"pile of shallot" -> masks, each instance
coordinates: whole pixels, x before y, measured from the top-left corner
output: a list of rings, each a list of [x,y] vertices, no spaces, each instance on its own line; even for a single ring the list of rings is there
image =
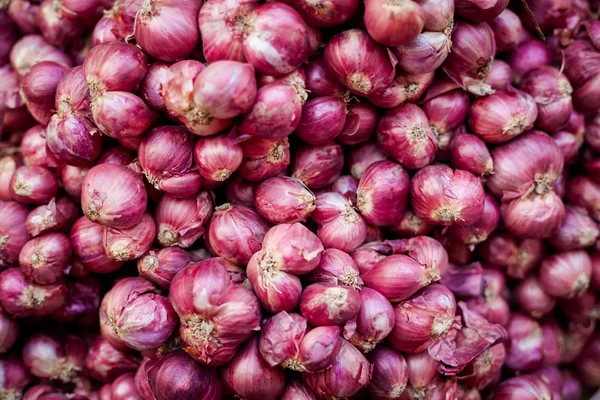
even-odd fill
[[[0,400],[576,400],[588,398],[600,384],[600,235],[600,1],[591,0],[431,0],[0,0]]]

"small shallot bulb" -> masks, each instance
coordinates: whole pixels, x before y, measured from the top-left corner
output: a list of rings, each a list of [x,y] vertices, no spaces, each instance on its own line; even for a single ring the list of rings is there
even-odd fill
[[[152,57],[162,61],[173,62],[186,58],[195,48],[199,41],[199,33],[196,21],[200,6],[196,1],[188,0],[175,2],[167,0],[160,0],[156,1],[144,1],[136,16],[135,27],[135,38],[138,45],[148,54]]]
[[[19,260],[19,254],[23,247],[32,237],[26,229],[26,220],[29,213],[29,209],[23,205],[13,201],[0,202],[0,267],[5,267],[14,265]]]
[[[243,178],[253,182],[259,182],[274,176],[278,176],[286,170],[290,163],[290,146],[287,138],[279,139],[269,139],[258,137],[253,137],[241,143],[243,153],[243,160],[238,169],[238,174]]]
[[[307,319],[308,323],[314,326],[326,326],[343,324],[357,317],[360,307],[360,292],[357,290],[348,286],[332,284],[333,283],[315,283],[305,288],[300,301],[300,311],[303,317]]]
[[[310,99],[304,104],[299,125],[295,131],[295,135],[308,144],[317,145],[325,144],[335,139],[343,131],[346,121],[346,105],[344,101],[341,97],[333,96],[324,96]]]
[[[316,208],[316,199],[313,193],[300,181],[296,179],[284,176],[268,178],[256,187],[254,194],[254,205],[258,213],[264,218],[273,224],[290,223],[305,221],[308,217]]]
[[[567,198],[571,204],[582,207],[587,210],[592,217],[598,222],[600,219],[600,184],[596,183],[587,176],[577,176],[569,179],[567,193]]]
[[[68,290],[66,286],[62,283],[58,283],[46,285],[41,285],[31,281],[25,276],[20,268],[9,268],[0,273],[0,289],[4,295],[0,299],[0,304],[3,310],[18,318],[33,316],[43,316],[51,314],[61,308],[65,303]]]
[[[346,122],[342,131],[336,138],[337,141],[345,145],[353,145],[366,142],[373,137],[379,116],[376,108],[368,102],[352,103],[348,107],[348,111],[346,117]]]
[[[206,179],[217,181],[224,181],[242,164],[243,152],[241,146],[233,142],[226,134],[207,138],[201,138],[196,144],[194,148],[194,159],[198,168],[199,173]]]
[[[33,204],[38,205],[48,203],[51,199],[55,197],[58,191],[58,182],[55,176],[47,169],[41,166],[23,165],[16,169],[10,181],[10,189],[13,200],[25,204]]]
[[[503,381],[495,390],[495,395],[494,399],[501,400],[549,400],[553,398],[552,392],[549,386],[541,379],[533,375],[522,375]]]
[[[252,291],[240,285],[233,283],[227,270],[222,264],[214,262],[209,259],[191,265],[180,271],[171,282],[170,299],[181,321],[179,332],[186,352],[202,364],[215,366],[225,364],[233,358],[241,344],[252,336],[254,332],[260,330],[261,311],[259,302]]]
[[[368,142],[357,146],[354,146],[348,149],[347,162],[347,168],[352,176],[356,179],[360,179],[364,173],[364,172],[372,163],[388,159],[382,151],[378,143],[372,142]]]
[[[254,337],[238,352],[231,362],[221,370],[221,378],[226,388],[233,392],[238,397],[249,400],[276,400],[283,391],[285,387],[285,373],[283,369],[269,366],[259,352],[258,338]]]
[[[439,95],[428,100],[421,106],[427,117],[434,135],[438,136],[446,133],[455,128],[465,120],[469,106],[469,97],[465,91],[457,89]]]
[[[307,331],[307,321],[300,315],[293,313],[289,314],[283,311],[268,319],[262,327],[259,342],[259,349],[262,356],[272,368],[278,366],[301,372],[318,372],[331,366],[340,347],[341,342],[339,338],[340,328],[336,326],[317,327]]]
[[[383,151],[408,169],[419,169],[429,164],[433,161],[437,149],[437,145],[426,114],[417,106],[413,104],[402,104],[384,114],[377,127],[377,139]]]
[[[472,361],[469,366],[459,374],[460,379],[466,385],[482,390],[483,389],[496,379],[503,365],[506,355],[506,349],[504,343],[498,343],[485,350]]]
[[[394,328],[388,337],[391,345],[399,351],[413,353],[425,350],[437,339],[449,332],[453,325],[456,311],[456,301],[452,293],[444,285],[434,284],[427,287],[408,300],[397,304],[395,308],[396,317]]]
[[[518,83],[523,75],[532,70],[544,65],[552,65],[552,57],[550,51],[544,42],[538,39],[534,39],[532,40],[526,40],[519,43],[508,59],[508,63],[509,63],[513,72],[513,80]]]
[[[506,328],[510,339],[508,343],[505,363],[508,368],[517,371],[526,371],[533,370],[542,365],[543,359],[543,338],[541,326],[536,320],[519,313],[512,313],[510,320]]]
[[[494,35],[492,30],[487,23],[470,23],[459,21],[455,23],[451,38],[452,44],[452,49],[445,62],[443,68],[450,78],[464,89],[478,96],[487,95],[494,92],[491,88],[485,81],[492,64],[496,50]]]
[[[10,156],[6,156],[0,159],[0,200],[5,201],[13,200],[12,199],[10,191],[10,181],[16,170],[23,163],[21,158],[17,155],[12,155]]]
[[[92,117],[95,124],[102,133],[108,136],[118,139],[129,138],[139,136],[145,132],[154,121],[156,115],[137,95],[124,91],[112,91],[102,93],[94,99],[91,106],[92,112]]]
[[[417,172],[413,178],[411,184],[412,205],[414,212],[427,223],[447,225],[449,224],[470,225],[477,222],[480,218],[483,211],[485,200],[483,188],[480,181],[470,173],[462,170],[452,170],[449,166],[436,165],[425,167]]]
[[[357,205],[358,209],[367,222],[376,226],[383,226],[390,225],[399,219],[405,210],[407,202],[409,185],[409,178],[407,172],[399,165],[390,161],[380,161],[370,165],[361,177],[357,191]]]
[[[421,8],[417,2],[410,0],[395,2],[397,1],[389,1],[367,0],[365,3],[365,11],[364,20],[366,28],[370,36],[378,42],[386,46],[399,46],[408,43],[415,39],[422,30],[424,25],[424,14]]]
[[[72,246],[68,237],[61,233],[51,233],[34,238],[26,243],[19,255],[19,263],[24,273],[35,282],[42,284],[50,284],[59,281],[68,265],[72,251]]]
[[[298,126],[301,120],[302,110],[302,102],[293,86],[280,83],[272,83],[259,88],[257,92],[255,101],[253,106],[249,113],[244,116],[240,124],[237,128],[237,132],[246,135],[259,136],[270,139],[277,139],[286,137],[292,133]]]
[[[95,127],[93,123],[84,116],[78,113],[69,113],[61,114],[59,111],[51,118],[46,131],[46,138],[47,146],[51,153],[59,160],[67,164],[77,166],[88,166],[96,160],[102,148],[102,140],[100,131]]]
[[[499,91],[489,96],[477,99],[471,106],[469,113],[469,123],[470,129],[484,141],[488,143],[502,143],[508,141],[532,128],[535,121],[538,115],[538,110],[534,98],[526,92],[515,90]]]
[[[359,289],[361,288],[362,280],[359,276],[359,271],[351,256],[340,250],[332,248],[324,251],[321,257],[321,261],[316,269],[314,269],[308,279],[318,282],[327,282],[337,284],[350,286]]]
[[[512,78],[512,71],[510,66],[505,62],[501,60],[494,60],[491,68],[486,78],[486,82],[490,85],[492,89],[497,90],[504,90],[511,84]]]
[[[139,258],[150,249],[156,235],[156,226],[153,218],[149,213],[145,213],[135,226],[128,228],[123,228],[105,227],[103,246],[105,251],[108,256],[118,261],[127,261]]]
[[[183,400],[219,400],[223,398],[223,386],[215,369],[208,368],[198,363],[191,357],[181,350],[177,350],[169,353],[155,360],[145,359],[135,376],[135,381],[138,395],[145,399],[166,400],[176,398]]]
[[[148,67],[148,72],[140,85],[140,94],[148,106],[157,111],[165,111],[166,109],[163,97],[162,96],[163,85],[167,83],[170,78],[169,67],[168,63],[158,62],[154,62]]]
[[[165,246],[177,246],[185,248],[189,247],[201,236],[205,233],[206,224],[210,218],[213,208],[213,202],[212,197],[209,192],[200,192],[198,195],[180,199],[167,195],[163,196],[157,205],[155,217],[157,228],[157,239],[160,245]]]
[[[322,189],[334,183],[340,177],[344,164],[344,158],[342,146],[334,143],[317,146],[311,146],[305,145],[297,148],[292,166],[292,177],[299,179],[310,189]]]
[[[314,270],[319,264],[323,250],[323,246],[319,238],[299,223],[277,225],[268,231],[263,242],[262,250],[258,251],[250,258],[247,268],[248,279],[261,303],[268,311],[275,313],[281,311],[291,311],[298,305],[302,291],[302,285],[297,275],[308,273]]]
[[[389,335],[393,328],[395,323],[395,313],[392,305],[384,296],[375,290],[367,287],[363,287],[360,292],[361,298],[361,304],[357,318],[355,323],[351,322],[346,325],[345,337],[351,343],[364,353],[372,351],[382,341]],[[354,332],[349,331],[354,327]]]
[[[201,186],[201,177],[194,169],[193,160],[194,136],[183,127],[164,126],[154,129],[144,138],[138,150],[138,156],[141,167],[148,182],[158,189],[176,197],[186,197],[195,194]]]
[[[259,72],[265,75],[281,76],[291,72],[297,68],[308,59],[312,51],[309,36],[309,27],[297,11],[284,3],[268,3],[261,5],[254,9],[247,15],[243,37],[243,50],[246,60]]]
[[[130,228],[140,221],[146,209],[147,201],[147,194],[140,174],[124,166],[109,164],[99,164],[88,171],[83,182],[81,201],[84,214],[92,221],[115,228]]]
[[[43,379],[58,380],[64,383],[70,383],[77,379],[85,365],[85,359],[87,347],[84,341],[78,337],[73,335],[57,336],[39,332],[30,337],[23,346],[22,355],[25,364],[33,375]]]
[[[535,124],[542,130],[548,132],[556,132],[567,124],[572,113],[573,109],[571,102],[571,94],[573,89],[565,75],[556,68],[549,66],[541,66],[538,68],[530,71],[522,77],[519,86],[521,90],[530,94],[534,99],[537,104],[538,114]]]
[[[426,223],[410,209],[407,209],[401,217],[393,224],[387,228],[397,234],[401,237],[413,237],[417,236],[426,235],[431,231],[433,227],[431,225]]]
[[[340,82],[352,92],[361,96],[368,96],[384,89],[391,83],[395,75],[394,66],[386,49],[373,40],[364,30],[352,29],[336,34],[327,44],[324,51],[324,59],[326,67],[335,77]]]
[[[338,0],[331,2],[322,1],[292,0],[289,5],[294,6],[306,21],[311,25],[318,27],[333,27],[347,21],[355,14],[359,6],[359,1],[353,0]]]
[[[316,208],[311,215],[312,220],[319,225],[317,233],[324,246],[334,248],[348,252],[353,250],[365,241],[367,233],[367,226],[361,215],[357,212],[348,198],[338,193],[328,192],[317,195],[316,200]]]
[[[121,267],[122,263],[109,257],[105,252],[102,245],[104,236],[104,227],[91,221],[85,217],[81,217],[76,221],[71,230],[69,235],[72,245],[74,258],[87,269],[93,272],[100,273],[107,273],[115,271]]]
[[[528,276],[517,285],[514,290],[514,297],[521,310],[527,314],[535,318],[540,318],[554,310],[556,303],[556,299],[544,291],[537,276]]]
[[[286,387],[279,400],[317,400],[317,398],[310,388],[300,380],[294,380],[286,383]]]
[[[482,176],[494,173],[494,164],[488,148],[484,142],[476,136],[461,131],[452,138],[449,149],[452,165],[456,168],[464,170],[476,175]]]
[[[494,33],[497,52],[501,52],[513,50],[521,40],[523,29],[522,23],[518,15],[510,9],[504,9],[497,17],[492,20],[487,21]]]
[[[176,328],[179,321],[175,312],[168,299],[160,295],[158,290],[154,285],[142,278],[124,278],[114,285],[110,291],[105,295],[100,308],[100,325],[102,336],[115,348],[121,350],[133,349],[141,351],[155,348],[166,342]]]
[[[105,339],[99,335],[91,344],[86,357],[86,367],[92,377],[102,382],[110,382],[124,373],[136,371],[141,361],[133,356],[116,349]]]
[[[479,220],[473,224],[469,225],[461,225],[455,224],[451,226],[449,230],[450,234],[457,238],[466,244],[471,245],[475,245],[485,241],[491,233],[495,231],[500,221],[500,208],[493,196],[486,193],[485,195],[483,211]]]
[[[227,181],[225,187],[225,200],[230,203],[256,207],[258,212],[259,207],[254,205],[254,198],[255,184],[244,179],[238,176],[234,176]]]
[[[562,225],[555,234],[549,238],[550,243],[559,250],[571,250],[582,249],[594,245],[597,241],[600,234],[600,229],[595,221],[590,217],[586,211],[578,207],[567,205],[565,208],[565,217]]]
[[[520,241],[507,233],[501,233],[495,232],[484,242],[479,247],[481,257],[485,262],[498,267],[505,268],[508,276],[519,279],[524,278],[531,270],[537,266],[543,255],[543,245],[541,240],[533,239],[525,239]]]
[[[490,21],[497,17],[508,5],[508,1],[504,0],[499,0],[488,2],[482,2],[475,0],[458,0],[455,5],[456,9],[456,14],[462,18],[472,21]]]
[[[251,256],[261,248],[262,241],[270,225],[265,221],[251,208],[245,206],[226,203],[215,208],[208,230],[208,238],[212,248],[216,254],[226,259],[239,265],[247,264]],[[241,226],[245,228],[242,230],[238,229]]]
[[[590,284],[592,269],[592,264],[589,255],[582,249],[577,251],[573,251],[558,253],[545,258],[542,262],[539,271],[539,278],[542,288],[551,295],[556,297],[571,298],[580,295],[587,290]]]
[[[95,46],[89,53],[85,60],[83,67],[85,78],[89,88],[92,99],[94,99],[107,91],[125,91],[127,92],[135,90],[146,74],[148,66],[147,58],[141,49],[131,44],[117,42],[112,42]]]
[[[66,53],[59,49],[49,44],[41,35],[35,34],[32,34],[21,37],[12,47],[9,55],[10,63],[13,68],[20,76],[24,76],[32,66],[40,62],[47,61],[52,61],[68,67],[72,67],[72,61]]]
[[[399,399],[407,384],[408,378],[408,368],[406,360],[401,353],[389,347],[383,346],[377,346],[369,355],[369,360],[373,365],[373,369],[367,390],[372,397],[377,400],[394,399]]]
[[[346,398],[351,397],[368,384],[371,373],[371,366],[362,353],[351,344],[343,339],[339,339],[342,343],[339,351],[331,368],[321,372],[315,373],[304,373],[303,378],[307,385],[321,398]]]
[[[57,161],[53,154],[47,151],[46,142],[46,131],[42,125],[36,125],[25,132],[21,142],[21,152],[25,165],[35,165],[47,168],[57,168]]]
[[[178,247],[170,247],[156,250],[152,250],[138,259],[137,264],[139,275],[162,287],[168,289],[173,278],[179,271],[192,262],[192,257],[190,253]]]

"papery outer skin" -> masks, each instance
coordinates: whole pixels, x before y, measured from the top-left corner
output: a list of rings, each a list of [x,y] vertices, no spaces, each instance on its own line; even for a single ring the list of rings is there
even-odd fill
[[[300,139],[309,144],[314,145],[322,145],[330,142],[336,138],[342,130],[346,121],[346,104],[342,98],[335,96],[325,96],[323,97],[318,97],[308,100],[302,109],[301,118],[295,133]]]
[[[505,62],[501,60],[494,60],[491,68],[486,78],[486,83],[490,85],[492,89],[497,90],[504,90],[511,84],[512,80],[512,71],[510,66]]]
[[[145,359],[135,377],[137,392],[144,400],[167,400],[176,397],[182,400],[222,400],[222,384],[215,370],[204,366],[198,363],[179,349],[156,360]]]
[[[156,348],[166,341],[176,328],[177,324],[177,315],[166,297],[160,296],[154,285],[142,278],[125,278],[120,281],[105,295],[100,308],[100,322],[102,335],[112,346],[119,350],[126,350],[130,348],[138,350],[144,350]]]
[[[170,78],[169,65],[163,62],[154,62],[148,66],[148,72],[140,85],[140,94],[148,106],[157,111],[165,111],[166,109],[163,97],[162,96],[163,85],[167,83]]]
[[[25,223],[28,233],[34,237],[51,232],[62,231],[68,230],[79,217],[79,206],[68,197],[61,197],[58,202],[53,199],[46,205],[39,206],[30,212]]]
[[[21,76],[24,76],[32,66],[39,62],[46,61],[53,61],[68,67],[72,67],[72,61],[64,52],[49,44],[41,35],[35,34],[29,34],[19,39],[13,46],[9,55],[10,63],[15,71]]]
[[[271,313],[275,313],[283,311],[291,311],[296,308],[300,300],[302,293],[302,285],[300,279],[294,275],[271,267],[270,258],[266,257],[264,251],[259,251],[252,256],[249,261],[246,270],[248,275],[248,279],[256,295],[265,309]]]
[[[471,24],[466,22],[457,21],[454,26],[451,38],[452,44],[452,48],[442,67],[451,79],[464,89],[476,95],[487,95],[493,92],[489,86],[484,81],[493,61],[496,50],[494,36],[493,32],[487,23],[475,23]]]
[[[538,264],[542,257],[543,253],[543,244],[541,240],[535,239],[530,239],[518,240],[509,234],[502,232],[494,232],[485,242],[481,244],[480,253],[486,262],[496,266],[506,268],[507,275],[510,277],[521,279],[532,269]]]
[[[351,335],[349,331],[345,336],[347,340],[364,353],[369,352],[389,335],[395,323],[395,313],[391,304],[383,295],[376,291],[364,286],[361,290],[361,306],[356,321],[356,329]]]
[[[429,286],[411,298],[395,306],[396,320],[394,328],[388,337],[391,345],[398,350],[410,353],[420,352],[428,348],[434,340],[447,333],[452,327],[456,311],[456,300],[450,291],[442,285],[436,284]]]
[[[435,135],[439,135],[447,132],[455,128],[463,122],[467,114],[469,106],[469,97],[464,91],[457,89],[442,94],[426,101],[421,106],[429,121],[431,128]]]
[[[142,8],[136,20],[135,35],[136,41],[144,51],[154,58],[164,61],[173,62],[186,58],[198,44],[199,36],[198,26],[196,20],[201,5],[193,0],[178,1],[170,0],[160,0]]]
[[[255,0],[232,1],[226,0],[212,0],[204,3],[198,15],[198,24],[202,40],[203,53],[207,61],[211,62],[219,60],[233,60],[243,62],[245,61],[242,42],[245,25],[245,18],[250,12],[258,6]]]
[[[104,227],[104,235],[103,246],[106,253],[110,257],[119,261],[126,261],[136,259],[140,257],[150,249],[156,235],[156,226],[154,221],[150,214],[146,213],[142,217],[138,224],[131,228],[123,229],[108,227]]]
[[[25,132],[21,141],[21,154],[23,158],[23,162],[27,165],[35,165],[47,168],[57,168],[57,161],[53,154],[47,151],[46,142],[46,129],[40,125],[36,125]]]
[[[92,221],[117,228],[129,228],[139,222],[146,208],[147,202],[147,194],[140,175],[126,167],[109,164],[100,164],[89,170],[83,181],[81,202],[84,213]]]
[[[93,120],[99,130],[106,135],[117,139],[138,136],[144,133],[154,121],[156,116],[154,112],[149,108],[146,105],[140,97],[125,91],[112,91],[103,93],[94,99],[91,106]]]
[[[349,20],[356,12],[359,7],[359,2],[355,0],[337,0],[330,3],[322,1],[315,2],[311,2],[303,0],[292,0],[289,4],[295,7],[302,16],[310,25],[318,27],[333,27]]]
[[[469,0],[459,0],[455,6],[457,15],[468,20],[475,21],[490,21],[497,17],[508,5],[508,1],[504,0],[499,0],[486,2],[482,2]]]
[[[494,32],[497,52],[509,51],[514,49],[521,40],[521,36],[523,31],[523,27],[518,15],[510,9],[504,9],[495,19],[488,21],[488,23]]]
[[[470,129],[483,140],[488,143],[501,143],[506,142],[521,134],[531,129],[538,116],[538,110],[534,98],[526,92],[515,90],[509,91],[499,91],[486,97],[479,98],[470,106],[468,118]]]
[[[97,129],[88,119],[77,113],[72,113],[62,116],[58,114],[53,115],[48,125],[46,133],[46,139],[48,148],[53,155],[61,161],[68,164],[76,166],[89,166],[97,158],[101,151],[102,147],[101,133]]]
[[[434,71],[430,72],[410,74],[399,69],[394,78],[391,84],[384,89],[369,96],[369,101],[381,108],[393,108],[407,101],[416,101],[427,89],[433,83]],[[396,51],[396,57],[400,57]],[[404,45],[403,49],[407,47]]]
[[[507,352],[505,364],[508,368],[517,371],[527,371],[534,370],[542,364],[543,360],[543,340],[541,327],[536,320],[518,313],[512,313],[510,321],[506,328],[511,339],[507,346]]]
[[[529,71],[543,65],[552,65],[552,58],[550,52],[543,41],[536,39],[522,41],[522,42],[517,45],[508,60],[513,72],[513,79],[517,84],[523,75]]]
[[[61,336],[39,332],[29,337],[23,346],[22,353],[23,361],[33,375],[42,378],[54,380],[58,380],[65,384],[75,382],[78,378],[85,363],[85,358],[87,351],[87,346],[83,340],[76,336],[67,334]]]
[[[43,61],[32,66],[25,75],[21,84],[22,88],[21,90],[26,104],[32,103],[44,108],[52,108],[54,105],[54,99],[59,82],[69,69],[69,68],[61,64],[49,61]]]
[[[318,56],[308,61],[304,68],[306,79],[306,88],[308,91],[308,95],[310,98],[322,96],[343,96],[346,90],[342,84],[338,82],[334,75],[328,70],[322,57]]]
[[[432,226],[424,222],[420,217],[415,214],[408,208],[401,217],[394,223],[387,228],[396,233],[401,237],[413,237],[422,235],[426,235],[432,230]]]
[[[0,204],[0,234],[2,238],[3,244],[0,249],[0,266],[4,267],[13,265],[18,261],[19,253],[25,244],[31,239],[31,235],[27,231],[25,224],[29,210],[26,206],[13,201],[7,201]]]
[[[382,151],[378,143],[372,142],[368,142],[349,149],[346,161],[347,168],[352,176],[356,179],[360,180],[368,166],[375,162],[388,159],[387,157]]]
[[[243,36],[243,49],[246,60],[259,72],[266,75],[280,76],[291,72],[307,60],[311,52],[309,37],[308,38],[309,28],[300,15],[288,5],[277,3],[260,5],[249,13]],[[276,35],[283,32],[289,32],[287,36]],[[276,51],[276,55],[270,52]]]
[[[407,173],[401,166],[389,161],[381,161],[370,165],[361,177],[357,191],[357,204],[359,210],[368,223],[377,226],[382,226],[391,225],[394,221],[398,220],[406,208],[409,186],[409,178]]]
[[[206,224],[210,218],[213,210],[213,201],[209,192],[200,192],[197,196],[180,199],[167,195],[163,196],[156,209],[155,218],[157,226],[157,240],[163,246],[179,246],[185,248],[189,247],[201,236],[205,233]]]
[[[272,227],[267,233],[264,238],[262,247],[265,259],[269,264],[275,262],[274,268],[294,274],[302,275],[311,272],[319,265],[324,249],[323,245],[318,237],[301,223],[295,223],[291,224],[282,224]]]
[[[264,181],[255,188],[254,205],[258,213],[264,218],[272,223],[291,223],[305,221],[315,208],[316,199],[314,195],[301,181],[292,178],[281,176],[283,177],[273,177]]]
[[[360,304],[360,295],[357,290],[346,286],[340,286],[328,283],[315,283],[305,288],[300,299],[300,309],[302,316],[306,318],[309,323],[314,326],[324,326],[344,324],[358,315]]]
[[[395,159],[406,168],[413,169],[420,169],[432,162],[437,150],[437,146],[426,115],[419,107],[413,104],[403,104],[387,112],[381,119],[377,128],[377,139],[383,151]]]
[[[288,381],[284,390],[279,400],[317,400],[317,398],[310,388],[305,384],[301,381],[297,380],[293,380],[290,382]]]
[[[551,137],[539,131],[531,131],[515,140],[501,146],[496,147],[491,153],[494,164],[494,174],[490,176],[486,184],[494,195],[505,200],[521,196],[534,189],[541,194],[550,189],[562,171],[564,163],[560,150]]]
[[[553,398],[550,388],[540,379],[531,375],[523,375],[517,377],[511,378],[501,383],[496,390],[495,399],[502,400],[549,400]]]
[[[328,282],[340,285],[346,285],[359,289],[362,284],[362,280],[359,276],[359,271],[351,256],[344,252],[334,248],[324,250],[319,265],[311,274],[308,278],[312,281],[319,282]]]
[[[555,235],[549,238],[550,243],[559,250],[573,250],[582,249],[593,245],[597,240],[600,233],[598,225],[593,220],[586,211],[580,208],[567,205],[565,208],[565,217],[562,225],[555,234]]]
[[[340,349],[332,367],[322,372],[309,374],[303,373],[303,381],[321,397],[333,397],[344,398],[352,396],[368,384],[372,368],[366,359],[360,352],[344,339],[339,339],[342,343]]]
[[[366,142],[373,137],[379,116],[376,108],[368,102],[363,102],[359,103],[354,103],[349,105],[345,124],[341,133],[337,136],[336,140],[345,145],[353,145]]]
[[[390,247],[394,254],[405,254],[412,258],[428,270],[428,274],[434,279],[444,275],[448,268],[448,253],[438,241],[432,238],[425,236],[418,236],[412,238],[401,240],[385,240],[384,245]]]
[[[373,363],[373,369],[367,390],[373,398],[379,400],[400,398],[401,393],[405,390],[408,378],[408,369],[406,361],[402,354],[391,348],[384,346],[377,346],[369,355],[368,359]]]
[[[96,45],[88,55],[83,65],[85,77],[89,87],[92,100],[105,91],[133,91],[143,79],[147,71],[147,59],[143,52],[134,45],[118,42]]]
[[[212,116],[219,119],[228,119],[247,112],[252,108],[257,92],[254,68],[249,64],[226,60],[220,60],[210,64],[197,76],[193,83],[193,99],[196,104],[201,104],[204,109]]]
[[[473,173],[472,174],[481,176],[490,174],[494,172],[494,164],[489,150],[483,141],[476,136],[464,132],[455,134],[450,143],[449,152],[450,150],[450,159],[454,167]]]
[[[484,285],[483,274],[481,263],[477,262],[472,262],[474,263],[460,266],[450,264],[448,271],[443,276],[440,282],[449,289],[451,290],[454,295],[460,298],[469,297],[478,297],[483,290]]]
[[[600,184],[595,183],[587,176],[575,176],[569,180],[567,188],[567,199],[571,204],[585,208],[596,221],[600,221]]]
[[[0,200],[4,201],[8,201],[12,199],[10,191],[10,181],[16,170],[23,163],[21,157],[15,156],[6,156],[0,159]]]
[[[351,29],[334,36],[326,45],[323,57],[327,68],[336,78],[340,82],[356,95],[367,96],[385,88],[392,82],[394,75],[394,65],[385,49],[377,43],[364,31],[357,29]]]
[[[11,348],[17,340],[20,332],[19,325],[16,320],[11,317],[7,312],[1,311],[0,314],[0,353],[5,353],[11,349]]]
[[[517,237],[526,238],[543,238],[552,236],[560,227],[564,218],[564,205],[556,193],[550,192],[541,196],[532,195],[518,199],[514,199],[508,202],[503,203],[501,207],[502,220],[509,231]]]
[[[71,256],[72,250],[72,246],[68,237],[62,233],[50,233],[45,235],[35,238],[26,243],[19,255],[19,263],[26,276],[40,284],[50,284],[58,282],[62,276]]]
[[[237,128],[237,133],[263,137],[271,139],[277,139],[286,137],[296,129],[301,120],[302,110],[302,102],[295,89],[291,86],[279,83],[274,83],[260,87],[257,92],[254,104],[248,114],[244,116],[240,124]]]
[[[4,355],[0,360],[0,369],[4,378],[3,379],[2,389],[7,391],[9,396],[13,390],[17,396],[21,396],[25,388],[33,381],[33,377],[29,372],[18,353],[14,353],[9,355]]]
[[[302,146],[297,149],[292,166],[292,177],[299,179],[308,187],[312,190],[323,188],[333,183],[341,174],[344,164],[344,160],[342,147],[337,144],[333,143],[319,146]]]
[[[170,293],[170,299],[181,321],[180,332],[184,350],[202,364],[214,366],[224,364],[233,358],[240,344],[251,337],[255,331],[260,330],[261,311],[258,299],[250,290],[232,282],[226,269],[222,265],[211,263],[210,259],[192,264],[179,272],[171,282]],[[204,335],[198,329],[203,327],[215,329]]]
[[[163,185],[164,181],[174,178],[177,179],[190,172],[194,169],[192,151],[194,147],[194,137],[185,129],[181,127],[163,126],[152,130],[143,140],[138,150],[138,155],[139,161],[147,180],[156,188],[179,197],[185,197],[190,196],[197,192],[200,187],[201,179],[199,178],[196,185],[191,184],[188,186],[170,193],[165,189],[170,189],[168,185]]]
[[[51,199],[55,197],[58,191],[58,182],[55,176],[46,168],[38,166],[23,165],[17,168],[10,181],[10,190],[12,199],[23,204],[31,204],[38,205],[48,203]]]
[[[240,143],[243,153],[243,160],[237,171],[240,176],[252,182],[259,182],[281,174],[285,172],[290,163],[290,146],[287,138],[279,139],[267,139],[259,137],[252,137]]]
[[[319,224],[317,234],[324,246],[333,248],[348,252],[353,250],[365,241],[367,233],[367,225],[361,216],[353,206],[350,200],[338,193],[327,192],[318,195],[316,201],[316,208],[311,215],[312,219]]]
[[[276,400],[285,388],[285,373],[283,369],[270,367],[262,357],[258,348],[258,337],[253,337],[245,346],[241,348],[231,362],[221,370],[221,378],[226,388],[241,398],[252,400]]]
[[[490,234],[496,230],[500,221],[500,209],[494,198],[490,195],[486,193],[484,201],[484,206],[482,214],[478,221],[471,225],[452,225],[449,230],[450,234],[458,238],[468,245],[476,245],[486,240]]]
[[[139,258],[137,262],[138,271],[140,276],[147,279],[163,288],[168,289],[173,278],[179,271],[192,262],[192,257],[190,253],[178,247],[169,247],[161,249],[151,250],[147,253]]]
[[[253,209],[239,205],[233,205],[226,203],[216,208],[214,212],[207,232],[211,245],[218,255],[230,261],[240,265],[247,264],[251,256],[260,249],[264,237],[270,225],[262,219]],[[237,231],[237,226],[242,226],[246,229],[242,231]]]
[[[484,351],[471,362],[472,372],[467,369],[458,375],[459,379],[467,385],[474,387],[481,390],[488,386],[493,381],[496,374],[500,372],[505,359],[506,353],[505,345],[502,343],[498,343]]]
[[[69,239],[70,237],[73,247],[73,255],[85,268],[97,273],[106,273],[115,271],[120,268],[123,263],[112,259],[105,253],[102,244],[104,232],[104,227],[91,221],[85,217],[81,217],[76,222],[70,232]]]
[[[422,31],[424,24],[424,13],[419,5],[411,0],[402,2],[381,2],[373,0],[367,0],[365,4],[365,17],[364,15],[365,26],[370,36],[378,42],[387,46],[398,46],[412,41]],[[402,29],[397,28],[402,25]]]
[[[446,166],[437,165],[426,167],[417,172],[413,178],[411,184],[412,205],[415,213],[425,221],[434,224],[450,224],[454,223],[468,225],[476,222],[482,215],[484,204],[484,193],[480,181],[468,172],[460,170],[453,170]]]
[[[366,286],[376,290],[391,301],[396,302],[406,300],[420,289],[430,284],[435,277],[435,274],[430,275],[425,267],[410,257],[400,254],[396,254],[387,257],[376,264],[366,273],[361,276]]]
[[[520,307],[523,312],[535,318],[539,318],[553,311],[556,305],[556,299],[544,291],[537,277],[533,276],[530,276],[519,282],[519,283],[514,290],[514,295],[516,302]]]
[[[261,354],[264,359],[270,366],[274,367],[281,364],[288,359],[297,357],[300,345],[307,329],[307,320],[298,314],[281,311],[267,320],[261,328],[259,343],[259,349]]]
[[[353,177],[349,175],[341,175],[331,187],[332,191],[340,194],[349,199],[353,203],[351,204],[356,204],[356,193],[358,186],[358,180]]]
[[[587,253],[581,250],[554,254],[544,259],[540,265],[539,276],[540,282],[544,290],[551,295],[558,297],[564,297],[569,298],[577,296],[584,292],[589,286],[592,273],[592,265],[591,260]]]
[[[239,167],[242,161],[243,153],[241,146],[231,140],[225,135],[219,135],[198,140],[195,145],[193,153],[195,162],[199,172],[203,178],[215,181],[224,181]]]
[[[140,360],[132,356],[122,352],[112,347],[108,341],[100,336],[98,336],[91,345],[86,356],[86,366],[92,377],[102,382],[109,382],[124,373],[136,371],[140,363]]]

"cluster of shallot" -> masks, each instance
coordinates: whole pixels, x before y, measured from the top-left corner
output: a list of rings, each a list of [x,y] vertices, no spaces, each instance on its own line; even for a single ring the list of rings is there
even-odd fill
[[[16,0],[0,2],[0,400],[329,400],[333,399],[414,400],[580,400],[600,384],[600,191],[600,2],[588,0],[395,0]]]

